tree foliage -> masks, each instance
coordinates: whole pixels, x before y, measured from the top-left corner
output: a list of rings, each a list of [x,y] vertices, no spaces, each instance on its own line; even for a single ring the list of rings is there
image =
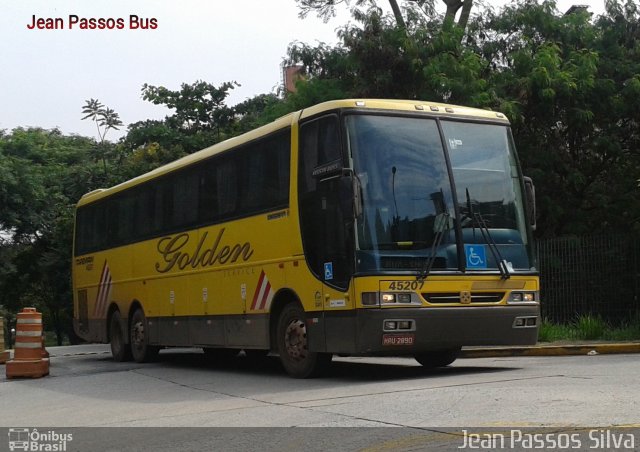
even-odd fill
[[[464,33],[460,28],[443,29],[440,19],[428,20],[421,16],[413,16],[406,22],[409,34],[395,26],[393,18],[376,9],[372,9],[365,15],[358,17],[359,22],[345,26],[339,32],[340,42],[335,48],[322,44],[313,47],[302,43],[294,43],[288,50],[288,64],[301,64],[311,84],[333,86],[334,90],[326,90],[328,95],[334,95],[336,88],[341,91],[343,96],[363,97],[419,98],[479,105],[486,92],[486,82],[483,76],[488,63],[461,42]]]
[[[637,45],[640,31],[640,19],[636,5],[630,1],[624,4],[614,1],[607,2],[607,13],[595,19],[584,9],[565,15],[557,14],[554,2],[523,1],[497,14],[490,13],[478,19],[474,25],[476,39],[472,43],[474,50],[494,66],[488,78],[494,100],[491,105],[506,112],[512,121],[524,168],[537,182],[540,207],[540,234],[550,236],[618,230],[639,229],[640,212],[634,180],[640,157],[638,94],[640,70],[640,56]]]
[[[127,176],[132,176],[214,144],[233,135],[237,121],[236,110],[225,103],[231,89],[239,85],[234,82],[227,82],[218,87],[203,81],[197,81],[191,84],[183,83],[179,90],[172,90],[163,86],[156,86],[145,84],[142,88],[142,98],[156,105],[162,105],[173,111],[162,120],[145,120],[131,124],[123,145],[128,151],[129,164],[125,170]]]
[[[109,154],[114,151],[114,146],[110,143],[105,141],[106,135],[110,130],[119,130],[119,127],[123,125],[118,113],[102,104],[96,99],[91,99],[86,101],[81,114],[85,115],[81,120],[90,119],[95,123],[97,130],[99,140],[93,148],[93,155],[96,160],[102,160],[104,176],[106,181],[109,176],[107,165],[107,159],[110,157]]]
[[[227,82],[218,87],[203,81],[197,81],[191,84],[182,83],[180,91],[173,91],[166,88],[145,84],[142,89],[142,98],[156,105],[164,105],[170,109],[174,110],[174,114],[164,119],[169,127],[191,133],[206,131],[214,131],[220,134],[233,120],[233,109],[229,107],[225,103],[231,89],[239,85],[234,82]]]
[[[363,18],[370,10],[380,9],[379,1],[373,0],[295,0],[299,8],[301,18],[305,18],[308,14],[315,12],[318,17],[322,18],[325,22],[336,15],[336,6],[343,5],[349,7],[353,16],[357,18]],[[386,0],[392,12],[395,26],[403,31],[407,26],[406,16],[415,18],[417,14],[432,19],[436,14],[434,0],[406,0],[402,4],[395,0]],[[441,0],[447,8],[443,18],[443,25],[450,29],[455,23],[462,31],[466,28],[474,2],[473,0]],[[455,17],[460,13],[457,23]]]
[[[37,306],[46,314],[48,325],[53,326],[61,341],[63,331],[70,331],[71,310],[70,273],[73,207],[79,198],[102,181],[101,170],[91,157],[91,150],[95,143],[92,139],[75,136],[64,136],[57,130],[17,129],[0,137],[0,229],[2,239],[0,243],[0,305],[14,313],[24,306]]]

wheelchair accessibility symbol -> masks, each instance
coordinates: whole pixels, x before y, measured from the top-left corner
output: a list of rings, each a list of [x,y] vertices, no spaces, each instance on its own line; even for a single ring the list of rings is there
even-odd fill
[[[332,262],[328,262],[330,263],[324,263],[324,279],[327,280],[332,280],[333,278],[333,266]]]
[[[464,244],[466,259],[466,267],[473,269],[486,269],[487,267],[486,253],[484,245],[472,244],[474,245]]]

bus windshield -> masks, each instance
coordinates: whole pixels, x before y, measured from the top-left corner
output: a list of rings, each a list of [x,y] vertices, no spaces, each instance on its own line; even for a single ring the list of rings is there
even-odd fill
[[[352,164],[362,190],[363,212],[357,222],[357,271],[420,271],[428,266],[435,271],[484,270],[496,271],[499,260],[504,260],[511,271],[530,271],[531,265],[520,183],[514,149],[507,126],[440,120],[440,129],[437,119],[393,116],[349,115],[345,121]]]

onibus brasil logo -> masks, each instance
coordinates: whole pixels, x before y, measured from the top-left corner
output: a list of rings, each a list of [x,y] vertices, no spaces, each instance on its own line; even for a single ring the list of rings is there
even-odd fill
[[[9,450],[14,451],[21,451],[63,452],[67,450],[68,443],[74,439],[72,433],[59,433],[54,430],[49,430],[41,432],[34,428],[9,428],[8,433]]]

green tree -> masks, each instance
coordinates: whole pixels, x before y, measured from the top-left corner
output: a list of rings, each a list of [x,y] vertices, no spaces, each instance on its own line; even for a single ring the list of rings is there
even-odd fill
[[[123,166],[123,176],[131,177],[212,145],[236,133],[237,119],[235,109],[226,105],[226,99],[231,89],[239,85],[234,82],[224,83],[219,87],[203,81],[197,81],[191,84],[183,83],[178,91],[174,91],[162,86],[156,86],[145,84],[142,88],[142,98],[156,105],[163,105],[172,110],[172,114],[166,116],[164,120],[145,120],[131,124],[122,145],[127,151],[126,161]]]
[[[539,205],[539,234],[549,236],[619,230],[640,229],[638,222],[640,215],[634,176],[640,157],[638,96],[640,87],[640,55],[636,44],[640,35],[639,15],[635,3],[608,2],[605,14],[593,20],[587,11],[578,9],[574,14],[558,14],[554,2],[521,1],[496,14],[489,11],[471,25],[470,44],[494,68],[487,75],[493,107],[505,112],[511,118],[524,169],[536,180]]]
[[[0,136],[0,248],[0,304],[8,311],[14,314],[25,306],[36,306],[44,313],[47,328],[55,330],[59,344],[65,335],[72,335],[71,324],[72,305],[70,283],[70,274],[73,207],[82,194],[97,187],[102,181],[101,167],[90,157],[95,141],[89,138],[62,135],[58,130],[16,129]]]
[[[403,30],[407,28],[407,23],[403,10],[407,16],[423,15],[427,17],[435,17],[435,9],[434,0],[407,0],[401,4],[396,0],[387,0],[392,11],[394,20],[394,25],[398,28]],[[300,17],[304,18],[310,13],[315,12],[317,16],[326,21],[330,18],[335,16],[337,5],[342,4],[351,8],[352,1],[348,0],[296,0],[300,11]],[[443,23],[449,26],[455,24],[465,31],[473,4],[473,0],[442,0],[446,7]],[[372,8],[377,8],[379,3],[374,0],[355,0],[353,3],[352,14],[357,17],[363,15],[363,11]],[[460,13],[457,23],[455,17]]]
[[[172,128],[194,134],[200,132],[214,131],[220,140],[223,133],[234,120],[234,110],[225,104],[230,90],[239,85],[235,82],[225,82],[219,87],[203,81],[199,80],[191,84],[183,83],[179,91],[173,91],[166,88],[145,84],[142,89],[142,98],[156,105],[164,105],[170,109],[174,110],[174,114],[166,117],[165,121]]]
[[[99,141],[94,148],[94,152],[95,158],[102,161],[105,179],[108,177],[107,162],[109,155],[115,148],[113,144],[106,141],[106,134],[111,130],[118,130],[123,124],[119,117],[118,113],[102,104],[97,99],[86,100],[82,112],[85,116],[81,120],[90,119],[95,123],[97,129]]]
[[[339,31],[340,43],[334,47],[323,44],[312,46],[296,42],[288,50],[288,64],[301,64],[307,76],[307,80],[298,84],[298,92],[288,102],[295,105],[309,91],[325,94],[324,98],[310,98],[309,100],[326,100],[337,97],[383,97],[438,100],[482,106],[487,102],[485,73],[488,63],[461,42],[463,32],[460,28],[444,29],[440,20],[427,20],[423,17],[409,16],[406,30],[400,30],[391,18],[376,9],[371,9],[365,14],[357,17],[358,22],[344,27]]]

